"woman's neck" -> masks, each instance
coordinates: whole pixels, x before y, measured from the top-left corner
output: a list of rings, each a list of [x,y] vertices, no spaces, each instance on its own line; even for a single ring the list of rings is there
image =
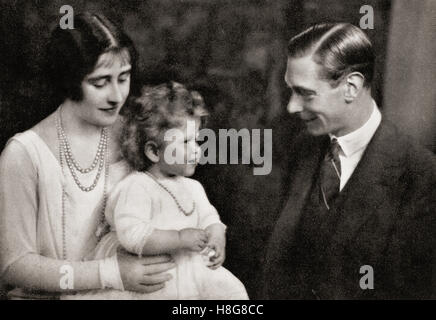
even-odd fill
[[[78,108],[77,103],[67,100],[61,105],[60,111],[63,130],[65,131],[67,135],[71,135],[77,137],[85,137],[89,138],[95,136],[100,135],[102,127],[97,126],[88,122],[80,117],[75,111],[74,108]]]

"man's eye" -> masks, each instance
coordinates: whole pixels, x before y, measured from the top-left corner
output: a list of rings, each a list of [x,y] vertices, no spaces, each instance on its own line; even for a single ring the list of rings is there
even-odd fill
[[[306,100],[312,100],[315,96],[315,94],[310,93],[306,93],[301,96]]]

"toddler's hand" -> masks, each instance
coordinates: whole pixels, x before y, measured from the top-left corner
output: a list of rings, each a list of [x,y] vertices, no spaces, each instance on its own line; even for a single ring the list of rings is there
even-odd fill
[[[207,233],[203,230],[201,229],[187,228],[179,231],[180,235],[181,247],[187,249],[194,251],[200,251],[204,249],[207,243],[208,239]]]
[[[218,237],[212,237],[207,244],[209,248],[213,249],[215,252],[215,254],[209,258],[209,262],[207,266],[212,269],[216,269],[221,266],[224,262],[225,258],[225,240],[221,239]]]

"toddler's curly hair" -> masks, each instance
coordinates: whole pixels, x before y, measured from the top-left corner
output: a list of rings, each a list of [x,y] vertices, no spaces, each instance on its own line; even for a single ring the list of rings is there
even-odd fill
[[[155,86],[146,86],[142,87],[140,96],[136,97],[131,97],[125,107],[125,115],[126,119],[121,137],[121,150],[124,158],[132,168],[138,171],[144,171],[153,163],[145,156],[144,149],[146,142],[153,141],[159,146],[162,144],[164,131],[181,126],[187,117],[201,118],[208,115],[202,96],[196,91],[190,91],[184,85],[171,81],[166,83]]]

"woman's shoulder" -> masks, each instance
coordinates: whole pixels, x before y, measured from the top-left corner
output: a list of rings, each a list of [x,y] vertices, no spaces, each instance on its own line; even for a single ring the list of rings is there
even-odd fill
[[[28,168],[31,170],[36,171],[39,166],[40,168],[41,159],[45,159],[43,155],[45,149],[43,143],[35,132],[31,130],[26,130],[26,131],[18,133],[9,139],[3,151],[1,152],[0,157],[1,166],[2,170],[6,170],[12,172],[19,172]]]
[[[41,126],[39,124],[29,129],[22,132],[17,133],[8,140],[5,147],[3,154],[7,154],[18,155],[25,153],[32,157],[32,155],[37,154],[41,152],[44,152],[48,149],[44,149],[50,145],[45,137],[48,134],[42,130]]]
[[[49,146],[56,145],[58,137],[57,133],[56,124],[55,113],[53,113],[41,121],[29,130],[27,130],[33,132],[43,141],[44,141],[47,146]]]
[[[53,131],[56,135],[56,130],[51,129],[51,124],[53,115],[52,114],[35,125],[33,127],[22,132],[17,133],[9,139],[8,144],[12,141],[18,141],[23,144],[27,144],[32,142],[36,139],[40,138],[47,143],[48,137],[53,135]]]

